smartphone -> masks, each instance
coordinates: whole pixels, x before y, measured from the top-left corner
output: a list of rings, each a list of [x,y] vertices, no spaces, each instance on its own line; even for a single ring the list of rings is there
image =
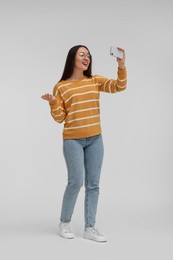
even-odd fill
[[[119,51],[117,47],[113,46],[111,46],[110,49],[110,55],[111,55],[118,58],[122,59],[123,57],[123,51],[120,50]]]

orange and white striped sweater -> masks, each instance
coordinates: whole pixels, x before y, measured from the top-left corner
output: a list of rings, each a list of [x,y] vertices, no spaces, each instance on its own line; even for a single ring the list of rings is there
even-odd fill
[[[81,80],[61,81],[57,83],[54,87],[53,91],[53,95],[57,97],[55,101],[48,103],[50,104],[51,114],[56,122],[61,123],[64,121],[63,139],[71,139],[84,138],[96,135],[101,134],[100,117],[100,102],[99,104],[100,91],[112,93],[123,91],[126,87],[127,82],[127,78],[126,69],[118,69],[118,75],[117,80],[111,79],[106,78],[101,76],[95,75],[90,78],[85,77]]]

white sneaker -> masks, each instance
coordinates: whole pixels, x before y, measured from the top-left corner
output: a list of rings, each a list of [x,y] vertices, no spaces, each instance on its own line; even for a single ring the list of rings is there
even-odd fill
[[[60,233],[61,237],[69,239],[73,239],[74,237],[74,235],[71,230],[70,224],[69,222],[67,223],[60,221],[59,227],[60,229]]]
[[[107,241],[105,237],[95,228],[93,227],[89,227],[91,228],[86,228],[84,232],[84,238],[87,239],[93,240],[97,242],[105,242]]]

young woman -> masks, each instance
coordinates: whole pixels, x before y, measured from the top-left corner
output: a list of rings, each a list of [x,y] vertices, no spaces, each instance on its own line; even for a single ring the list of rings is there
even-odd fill
[[[60,235],[64,238],[74,238],[70,224],[77,197],[84,180],[85,186],[85,205],[84,209],[85,217],[85,223],[84,238],[93,240],[99,242],[105,242],[106,238],[95,228],[96,216],[99,193],[99,182],[104,150],[100,122],[100,105],[99,101],[100,91],[114,93],[125,90],[127,81],[126,77],[125,58],[125,53],[123,49],[123,59],[117,58],[118,66],[117,79],[110,79],[96,75],[92,75],[92,58],[89,49],[83,45],[78,45],[71,48],[68,53],[63,74],[59,82],[54,86],[53,95],[48,93],[41,96],[43,99],[49,102],[52,116],[56,122],[61,123],[64,121],[63,136],[63,151],[68,173],[68,180],[63,199],[59,226],[60,230]]]

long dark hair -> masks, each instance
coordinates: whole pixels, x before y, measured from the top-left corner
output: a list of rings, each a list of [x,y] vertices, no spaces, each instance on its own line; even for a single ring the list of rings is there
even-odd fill
[[[75,59],[76,54],[79,48],[82,47],[86,48],[88,51],[90,55],[90,63],[87,70],[85,72],[84,70],[84,75],[88,77],[88,78],[92,76],[92,58],[90,53],[87,47],[83,45],[77,45],[75,46],[74,46],[69,50],[66,60],[63,73],[61,79],[59,81],[68,79],[69,78],[70,78],[73,72],[74,65]]]

